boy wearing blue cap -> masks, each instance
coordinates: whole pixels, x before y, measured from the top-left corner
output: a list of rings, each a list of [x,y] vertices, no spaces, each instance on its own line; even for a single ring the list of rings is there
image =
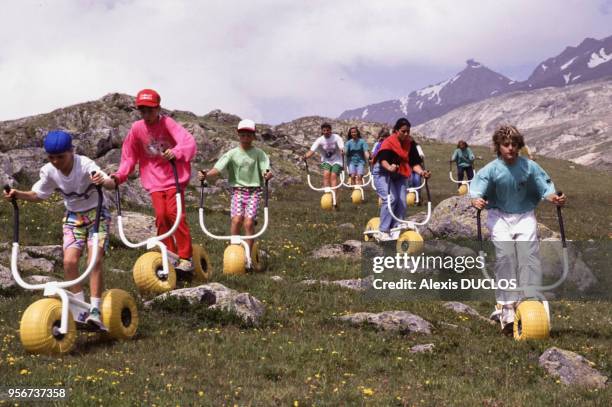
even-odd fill
[[[44,146],[49,162],[40,169],[40,178],[32,187],[31,191],[12,190],[3,193],[6,200],[14,198],[35,202],[41,202],[57,191],[63,195],[66,211],[63,222],[64,273],[66,279],[70,280],[78,278],[78,263],[86,243],[88,248],[88,257],[91,258],[92,252],[90,246],[93,242],[93,224],[95,217],[98,197],[94,185],[101,185],[108,189],[114,188],[114,181],[106,174],[89,158],[74,153],[70,134],[63,131],[50,131],[45,138]],[[91,307],[89,315],[75,315],[79,322],[84,322],[106,330],[101,321],[100,310],[101,295],[103,286],[102,277],[102,261],[104,252],[108,247],[108,233],[110,222],[110,214],[104,202],[99,227],[99,247],[102,253],[98,257],[97,263],[93,269],[90,277]],[[85,301],[81,284],[69,288],[79,300]]]

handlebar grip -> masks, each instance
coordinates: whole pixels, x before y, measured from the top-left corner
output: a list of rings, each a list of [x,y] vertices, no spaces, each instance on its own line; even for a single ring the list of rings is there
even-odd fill
[[[11,188],[9,185],[4,185],[4,187],[3,188],[6,193],[10,192]]]

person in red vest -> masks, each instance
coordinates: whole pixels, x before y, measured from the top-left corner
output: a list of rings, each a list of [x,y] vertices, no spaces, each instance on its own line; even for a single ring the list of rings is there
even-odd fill
[[[405,200],[407,180],[413,172],[426,178],[430,177],[431,173],[422,167],[422,160],[417,149],[416,143],[410,135],[411,123],[405,118],[399,118],[396,123],[390,136],[384,140],[372,160],[374,166],[372,172],[377,193],[382,200],[380,212],[380,224],[378,240],[384,241],[397,239],[399,232],[390,233],[392,228],[396,227],[397,223],[389,212],[387,199],[391,199],[391,206],[394,214],[401,219],[405,216],[407,205]]]

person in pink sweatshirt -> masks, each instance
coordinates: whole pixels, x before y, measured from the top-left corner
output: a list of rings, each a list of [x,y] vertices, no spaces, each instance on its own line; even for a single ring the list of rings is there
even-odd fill
[[[123,143],[120,167],[114,175],[119,184],[125,182],[138,163],[142,185],[150,194],[155,212],[158,235],[167,232],[175,222],[177,211],[175,195],[176,191],[174,175],[169,161],[174,160],[177,169],[182,198],[182,214],[180,223],[174,235],[162,241],[169,250],[178,255],[180,259],[175,266],[178,279],[189,280],[193,277],[192,248],[192,241],[185,213],[184,189],[190,180],[191,172],[190,161],[194,158],[196,151],[196,144],[192,135],[183,127],[170,117],[160,114],[160,95],[152,89],[144,89],[137,94],[136,105],[143,119],[134,123]]]

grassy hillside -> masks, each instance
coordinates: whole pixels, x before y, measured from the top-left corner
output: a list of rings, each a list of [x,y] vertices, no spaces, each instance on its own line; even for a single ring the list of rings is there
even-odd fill
[[[248,291],[268,306],[261,327],[245,326],[233,318],[173,300],[150,310],[140,309],[140,326],[136,339],[125,342],[104,342],[95,334],[81,334],[75,351],[61,358],[26,354],[20,346],[18,330],[22,311],[42,295],[13,289],[0,295],[0,382],[5,386],[17,385],[70,387],[70,405],[364,405],[482,405],[489,406],[550,405],[606,405],[612,397],[611,387],[597,391],[568,387],[547,376],[538,365],[538,356],[551,345],[581,353],[606,375],[612,376],[612,315],[609,302],[553,302],[553,334],[547,341],[518,343],[499,335],[497,328],[472,317],[461,316],[443,308],[441,302],[371,300],[356,292],[328,286],[305,286],[297,283],[305,278],[340,279],[360,277],[359,259],[312,260],[311,251],[325,244],[360,238],[364,223],[378,212],[370,190],[367,204],[354,208],[346,191],[341,194],[341,210],[335,213],[320,212],[319,195],[302,185],[278,190],[270,201],[271,224],[262,241],[272,254],[268,274],[230,277],[219,275],[224,243],[207,239],[199,229],[195,206],[188,209],[194,240],[208,247],[216,272],[213,280],[240,291]],[[611,183],[609,175],[561,161],[541,158],[540,162],[570,199],[565,215],[568,239],[609,239]],[[334,320],[336,316],[359,311],[377,312],[387,310],[409,310],[434,324],[433,335],[402,335],[352,327]],[[22,204],[22,244],[58,244],[61,240],[61,204],[56,200],[41,204]],[[448,160],[453,146],[426,143],[427,165],[434,173],[431,183],[433,199],[436,203],[454,193],[454,187],[448,179]],[[142,251],[128,250],[115,240],[105,263],[105,286],[123,288],[137,295],[131,274],[111,272],[111,268],[129,270]],[[10,205],[0,203],[0,236],[9,241],[11,221]],[[555,231],[557,228],[553,207],[542,204],[537,216]],[[228,230],[228,216],[213,212],[207,220],[213,229]],[[435,343],[432,354],[413,354],[408,351],[414,344]],[[490,313],[490,303],[470,303],[483,315]],[[207,205],[227,201],[226,195],[208,199]],[[475,154],[490,157],[490,150],[476,147]],[[343,223],[354,223],[356,229],[338,228]],[[282,282],[271,281],[271,274],[285,278]]]

